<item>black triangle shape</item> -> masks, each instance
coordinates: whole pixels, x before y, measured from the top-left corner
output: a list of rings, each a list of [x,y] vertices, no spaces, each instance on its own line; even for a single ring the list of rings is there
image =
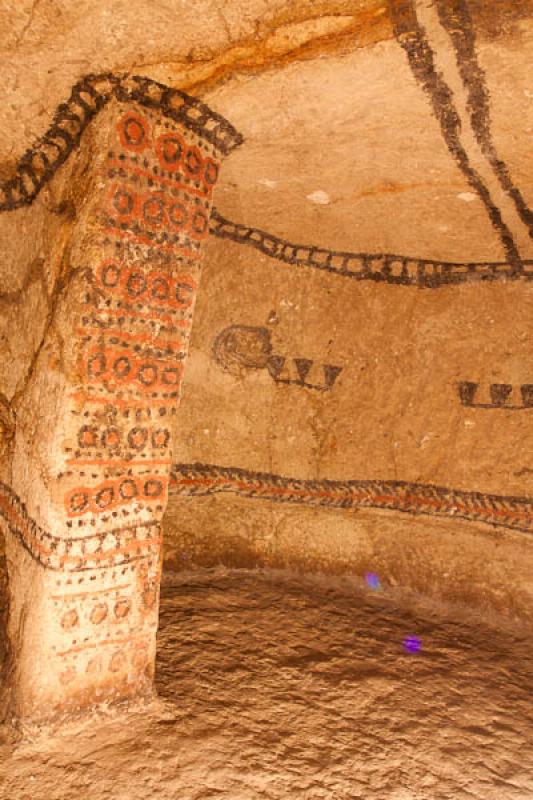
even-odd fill
[[[327,388],[331,388],[339,375],[342,371],[342,367],[325,364],[324,363],[323,368],[325,379],[325,384]]]
[[[293,359],[295,365],[301,382],[304,383],[307,376],[313,364],[313,361],[309,359],[297,358]]]
[[[533,384],[523,384],[521,387],[521,391],[523,403],[524,407],[533,407]]]
[[[274,380],[277,380],[285,364],[286,358],[281,356],[271,355],[267,363],[267,368],[270,374]]]
[[[479,384],[474,382],[465,381],[458,383],[458,391],[461,403],[465,406],[472,406],[479,386]]]
[[[490,384],[490,391],[491,401],[493,405],[499,406],[504,405],[512,392],[513,386],[509,384]]]

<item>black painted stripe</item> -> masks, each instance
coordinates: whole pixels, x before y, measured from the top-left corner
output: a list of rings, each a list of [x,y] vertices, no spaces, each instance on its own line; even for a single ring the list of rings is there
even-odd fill
[[[451,89],[436,68],[434,54],[424,30],[418,20],[413,0],[388,0],[394,32],[407,57],[412,73],[430,100],[434,114],[440,126],[442,135],[452,157],[472,188],[477,193],[484,205],[492,225],[499,237],[507,257],[515,272],[520,273],[522,266],[520,255],[512,234],[502,218],[501,212],[494,202],[487,187],[478,172],[472,167],[468,155],[461,142],[460,133],[461,121],[454,103]]]
[[[277,261],[295,266],[312,268],[359,281],[369,281],[402,286],[414,286],[426,289],[434,289],[470,283],[523,280],[527,282],[533,280],[533,260],[523,261],[519,272],[508,262],[448,262],[389,253],[370,253],[328,250],[318,246],[293,243],[260,229],[233,222],[222,216],[217,209],[212,209],[210,231],[212,235],[252,248]]]
[[[74,85],[69,100],[59,106],[49,129],[21,158],[12,178],[0,184],[0,211],[9,211],[32,204],[44,186],[78,146],[88,124],[112,98],[136,102],[159,111],[205,136],[226,155],[242,143],[243,138],[228,121],[195,98],[144,77],[106,74],[87,76]],[[320,269],[340,276],[389,284],[433,288],[481,281],[510,280],[518,278],[533,279],[533,261],[518,262],[513,249],[510,262],[449,262],[388,253],[367,253],[329,250],[321,247],[295,244],[267,232],[232,222],[213,209],[211,227],[212,234],[256,249],[284,263]],[[410,7],[410,0],[405,0],[403,7],[395,2],[397,34],[412,29],[412,14],[404,19],[400,10]],[[401,261],[405,267],[398,275],[391,267]],[[458,120],[447,108],[443,114],[447,120],[451,113],[457,128]],[[463,161],[467,158],[463,150]]]
[[[463,82],[468,94],[468,108],[473,131],[482,150],[489,162],[503,189],[512,200],[520,218],[529,230],[529,234],[533,239],[533,214],[519,189],[513,182],[506,164],[499,156],[493,141],[490,108],[490,97],[486,81],[486,75],[480,64],[477,56],[476,35],[474,24],[465,0],[436,0],[436,7],[442,24],[449,34],[455,50],[458,68]]]
[[[463,491],[435,485],[393,480],[304,480],[268,473],[202,463],[184,464],[173,464],[168,493],[183,496],[200,496],[223,492],[228,492],[252,499],[345,509],[368,507],[411,514],[461,519],[471,522],[480,522],[529,534],[533,534],[533,502],[532,498],[488,494],[472,491]]]

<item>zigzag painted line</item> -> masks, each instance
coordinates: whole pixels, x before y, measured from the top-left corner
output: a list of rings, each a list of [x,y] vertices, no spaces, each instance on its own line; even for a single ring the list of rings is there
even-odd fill
[[[243,142],[243,137],[227,120],[196,98],[145,77],[106,73],[86,76],[74,85],[69,100],[58,107],[49,130],[20,158],[12,178],[0,183],[0,213],[31,205],[45,185],[79,145],[84,131],[92,119],[114,98],[120,101],[135,102],[161,113],[182,124],[208,140],[225,156]],[[481,281],[533,279],[533,260],[522,261],[519,267],[506,262],[450,262],[393,254],[367,253],[330,250],[317,246],[295,244],[258,229],[231,222],[213,209],[210,230],[213,235],[252,247],[281,262],[323,270],[339,276],[390,284],[431,288]]]
[[[276,260],[295,266],[310,267],[348,278],[423,288],[435,288],[472,282],[506,280],[533,280],[533,260],[522,261],[520,269],[506,262],[447,262],[388,253],[384,254],[328,250],[320,247],[292,243],[259,229],[235,223],[225,218],[214,207],[211,217],[210,232],[215,236],[249,246]]]
[[[32,558],[46,568],[55,571],[70,571],[77,572],[129,563],[140,556],[139,550],[142,544],[143,556],[153,546],[159,546],[161,539],[160,523],[154,521],[138,523],[77,538],[66,538],[51,534],[39,525],[28,513],[25,505],[14,491],[7,485],[0,481],[0,522],[19,542]]]
[[[529,534],[533,533],[533,498],[505,496],[458,490],[433,485],[387,480],[355,480],[343,481],[321,480],[303,480],[238,468],[196,463],[172,465],[169,494],[184,496],[199,496],[222,492],[230,492],[248,498],[345,509],[366,507],[390,510],[417,515],[421,514],[480,522]]]
[[[173,465],[169,490],[170,495],[193,497],[222,492],[234,493],[248,498],[343,509],[369,507],[412,514],[450,517],[483,523],[524,533],[533,534],[533,500],[528,498],[468,492],[431,485],[394,481],[364,480],[337,481],[327,480],[303,480],[237,468],[196,463]],[[0,521],[34,559],[46,569],[77,572],[107,567],[130,562],[144,556],[151,547],[159,547],[161,542],[160,523],[146,522],[76,538],[59,537],[46,531],[29,515],[24,504],[10,487],[0,481]]]

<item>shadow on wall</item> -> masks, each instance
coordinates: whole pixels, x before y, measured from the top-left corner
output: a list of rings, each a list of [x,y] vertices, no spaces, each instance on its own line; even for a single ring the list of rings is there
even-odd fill
[[[0,722],[2,718],[2,698],[1,687],[5,682],[5,672],[7,668],[8,643],[7,636],[8,596],[8,578],[4,536],[0,530]]]
[[[6,552],[4,535],[0,525],[0,723],[3,718],[3,711],[5,707],[4,698],[2,694],[2,687],[6,686],[6,674],[8,667],[8,643],[7,632],[8,610],[8,578]],[[14,437],[15,421],[9,400],[0,392],[0,465],[6,465],[10,462],[12,444]],[[0,477],[5,479],[5,474],[0,473]]]

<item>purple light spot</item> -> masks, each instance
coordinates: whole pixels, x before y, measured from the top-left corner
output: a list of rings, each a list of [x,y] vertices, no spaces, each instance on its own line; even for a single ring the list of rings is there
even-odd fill
[[[378,592],[381,588],[381,584],[379,578],[376,574],[372,572],[368,572],[365,576],[366,582],[370,589]]]
[[[420,651],[421,647],[421,641],[418,637],[414,636],[407,636],[403,642],[404,648],[407,652],[412,653],[416,653]]]

